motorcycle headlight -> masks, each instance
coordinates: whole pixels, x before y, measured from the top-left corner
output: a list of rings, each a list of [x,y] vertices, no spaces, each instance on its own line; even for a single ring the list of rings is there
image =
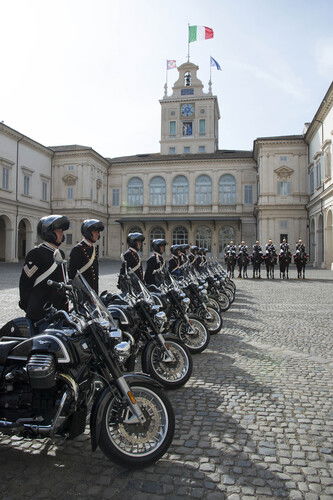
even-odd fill
[[[206,296],[208,293],[206,289],[202,289],[204,290],[201,290],[201,294]]]
[[[161,330],[164,324],[167,320],[167,316],[166,316],[165,312],[161,311],[157,313],[156,313],[154,317],[157,324]]]
[[[217,280],[215,282],[217,286],[220,286],[220,282],[221,281]]]
[[[180,298],[184,299],[186,296],[186,294],[182,292],[180,292],[179,295]]]
[[[119,343],[114,346],[114,349],[120,361],[123,362],[128,358],[131,353],[131,347],[129,342],[124,341]]]
[[[187,298],[183,298],[182,301],[183,308],[186,310],[189,308],[190,304],[190,299],[186,297]]]

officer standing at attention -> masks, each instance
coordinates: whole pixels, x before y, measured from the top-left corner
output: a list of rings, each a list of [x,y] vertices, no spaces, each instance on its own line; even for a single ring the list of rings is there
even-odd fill
[[[145,283],[148,285],[157,285],[155,278],[156,273],[161,272],[164,267],[164,260],[162,255],[165,251],[165,246],[166,248],[167,243],[165,239],[153,239],[152,244],[153,254],[147,261],[146,269],[144,277]]]
[[[232,239],[229,244],[225,247],[225,255],[232,255],[236,256],[236,246],[233,241]]]
[[[300,253],[301,251],[305,252],[305,246],[302,241],[302,239],[299,239],[297,244],[296,242],[296,253]]]
[[[242,241],[240,245],[239,244],[238,252],[241,253],[242,253],[247,256],[248,254],[248,247],[245,243],[245,241]]]
[[[91,287],[98,294],[99,269],[98,260],[98,246],[95,245],[100,238],[100,234],[104,229],[104,225],[100,220],[92,219],[84,220],[81,226],[81,232],[83,236],[83,240],[73,247],[70,254],[68,273],[70,279],[73,279],[78,271],[80,271]]]
[[[267,245],[266,243],[265,251],[266,255],[271,252],[274,255],[276,255],[276,250],[271,239],[269,239]]]
[[[143,242],[145,239],[144,234],[137,232],[133,233],[129,233],[127,237],[128,248],[126,252],[121,255],[122,263],[120,271],[120,276],[125,276],[125,266],[127,266],[127,270],[131,269],[138,277],[143,282],[143,270],[142,266],[141,259],[138,253],[141,250]]]
[[[53,214],[40,219],[37,226],[37,234],[43,241],[40,245],[30,250],[26,256],[19,283],[19,291],[20,295],[19,306],[26,312],[26,316],[33,322],[40,321],[45,315],[44,305],[49,304],[53,306],[57,309],[67,309],[67,299],[65,293],[50,287],[47,284],[47,280],[63,282],[65,277],[63,267],[54,261],[54,252],[61,244],[65,240],[63,232],[68,229],[70,224],[68,218],[65,216]],[[64,259],[64,252],[60,251]]]
[[[170,273],[175,273],[173,274],[180,275],[181,273],[180,269],[181,263],[181,251],[179,247],[180,245],[176,244],[171,246],[170,249],[172,255],[169,261],[168,269]]]

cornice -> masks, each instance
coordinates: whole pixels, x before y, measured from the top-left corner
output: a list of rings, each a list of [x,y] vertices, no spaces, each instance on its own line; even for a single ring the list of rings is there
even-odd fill
[[[99,162],[106,167],[109,167],[111,164],[108,160],[99,155],[98,153],[93,150],[90,150],[86,149],[88,150],[78,151],[66,151],[54,152],[54,160],[53,165],[56,166],[62,166],[57,163],[65,158],[72,158],[70,159],[76,158],[80,159],[89,157],[90,156],[94,158]]]
[[[333,105],[333,82],[332,82],[323,99],[307,130],[305,134],[305,139],[308,144],[313,137],[316,132],[322,125],[323,120],[325,119]]]
[[[0,132],[1,132],[9,137],[13,138],[17,141],[22,141],[22,142],[27,144],[33,148],[33,149],[37,150],[46,154],[50,157],[53,157],[53,151],[49,148],[26,136],[13,129],[2,123],[0,123]]]

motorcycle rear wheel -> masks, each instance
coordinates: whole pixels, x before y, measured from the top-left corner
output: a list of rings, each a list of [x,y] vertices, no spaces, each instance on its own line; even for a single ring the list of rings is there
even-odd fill
[[[169,400],[163,391],[152,384],[138,382],[131,385],[131,389],[146,419],[145,423],[129,423],[124,421],[125,417],[131,416],[129,408],[125,406],[119,394],[116,390],[104,409],[102,420],[99,446],[105,455],[114,462],[133,468],[146,466],[155,462],[165,454],[171,443],[174,435],[175,423],[174,411]]]
[[[143,352],[141,361],[143,371],[149,374],[166,388],[171,389],[177,388],[184,385],[189,379],[192,373],[193,363],[191,354],[186,346],[180,340],[173,338],[165,339],[167,349],[171,352],[174,357],[173,361],[164,360],[165,352],[164,348],[156,343],[151,341]]]

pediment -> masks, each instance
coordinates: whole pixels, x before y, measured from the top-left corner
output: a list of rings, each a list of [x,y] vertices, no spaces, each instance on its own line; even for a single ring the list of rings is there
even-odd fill
[[[77,177],[71,174],[67,174],[62,178],[64,182],[67,186],[71,186],[76,184],[77,178]]]
[[[283,166],[274,170],[274,171],[280,179],[286,179],[290,178],[294,171],[292,168],[284,166]]]

